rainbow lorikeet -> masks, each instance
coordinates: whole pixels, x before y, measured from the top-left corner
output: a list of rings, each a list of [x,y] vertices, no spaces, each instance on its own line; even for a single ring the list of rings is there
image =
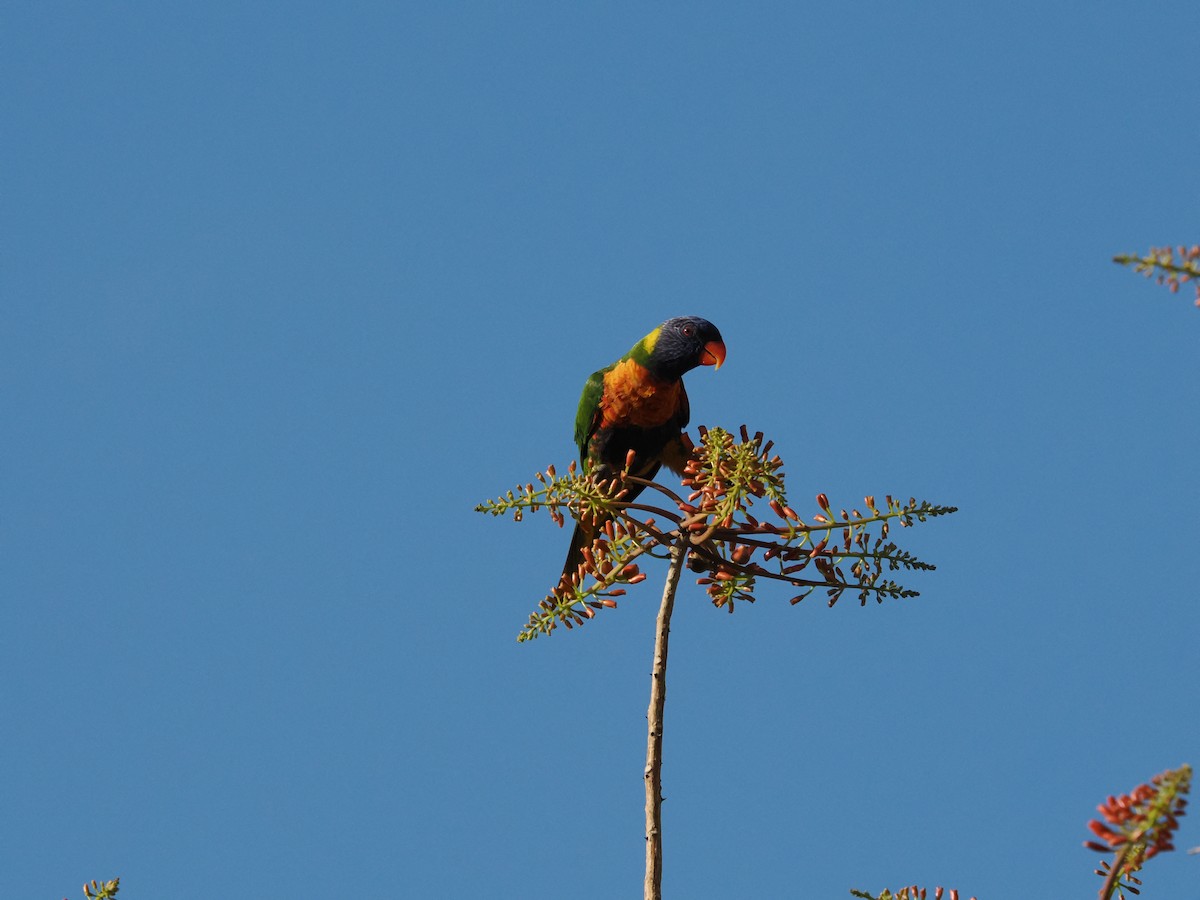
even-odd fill
[[[636,343],[631,350],[614,363],[592,374],[584,386],[575,423],[575,437],[584,471],[599,479],[610,478],[624,469],[630,450],[635,454],[630,473],[645,479],[652,479],[662,464],[681,474],[690,449],[682,433],[691,415],[682,375],[701,364],[719,368],[727,354],[719,329],[702,317],[678,317],[667,320]],[[569,580],[579,568],[583,549],[593,542],[596,527],[576,523],[563,574]],[[641,485],[629,485],[625,500],[632,500],[642,489]]]

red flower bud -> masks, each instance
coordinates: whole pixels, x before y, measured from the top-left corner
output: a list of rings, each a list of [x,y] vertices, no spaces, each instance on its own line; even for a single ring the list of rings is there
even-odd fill
[[[1087,826],[1094,834],[1108,842],[1110,846],[1116,846],[1118,842],[1123,840],[1121,836],[1106,825],[1097,820],[1090,820]]]

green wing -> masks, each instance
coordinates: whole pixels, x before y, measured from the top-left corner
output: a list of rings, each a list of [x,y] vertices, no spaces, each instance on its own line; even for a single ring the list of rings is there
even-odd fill
[[[588,444],[598,425],[601,399],[604,386],[603,375],[613,367],[609,366],[594,373],[589,377],[582,391],[575,423],[575,441],[579,448],[581,462],[586,462]]]

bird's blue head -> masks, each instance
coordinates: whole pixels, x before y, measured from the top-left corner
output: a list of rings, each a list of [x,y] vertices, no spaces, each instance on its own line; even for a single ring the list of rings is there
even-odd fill
[[[719,369],[726,356],[726,349],[719,331],[711,322],[699,317],[686,316],[668,319],[640,342],[647,352],[644,365],[654,376],[667,380],[677,379],[690,370],[701,365],[711,365]]]

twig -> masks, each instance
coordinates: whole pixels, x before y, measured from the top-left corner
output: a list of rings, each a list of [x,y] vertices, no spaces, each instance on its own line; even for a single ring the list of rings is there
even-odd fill
[[[686,555],[685,537],[677,532],[671,546],[670,564],[657,621],[649,707],[647,715],[648,725],[647,757],[645,773],[646,865],[644,888],[644,900],[661,900],[662,855],[661,808],[662,801],[661,784],[663,721],[666,692],[666,674],[670,621],[676,592]]]

